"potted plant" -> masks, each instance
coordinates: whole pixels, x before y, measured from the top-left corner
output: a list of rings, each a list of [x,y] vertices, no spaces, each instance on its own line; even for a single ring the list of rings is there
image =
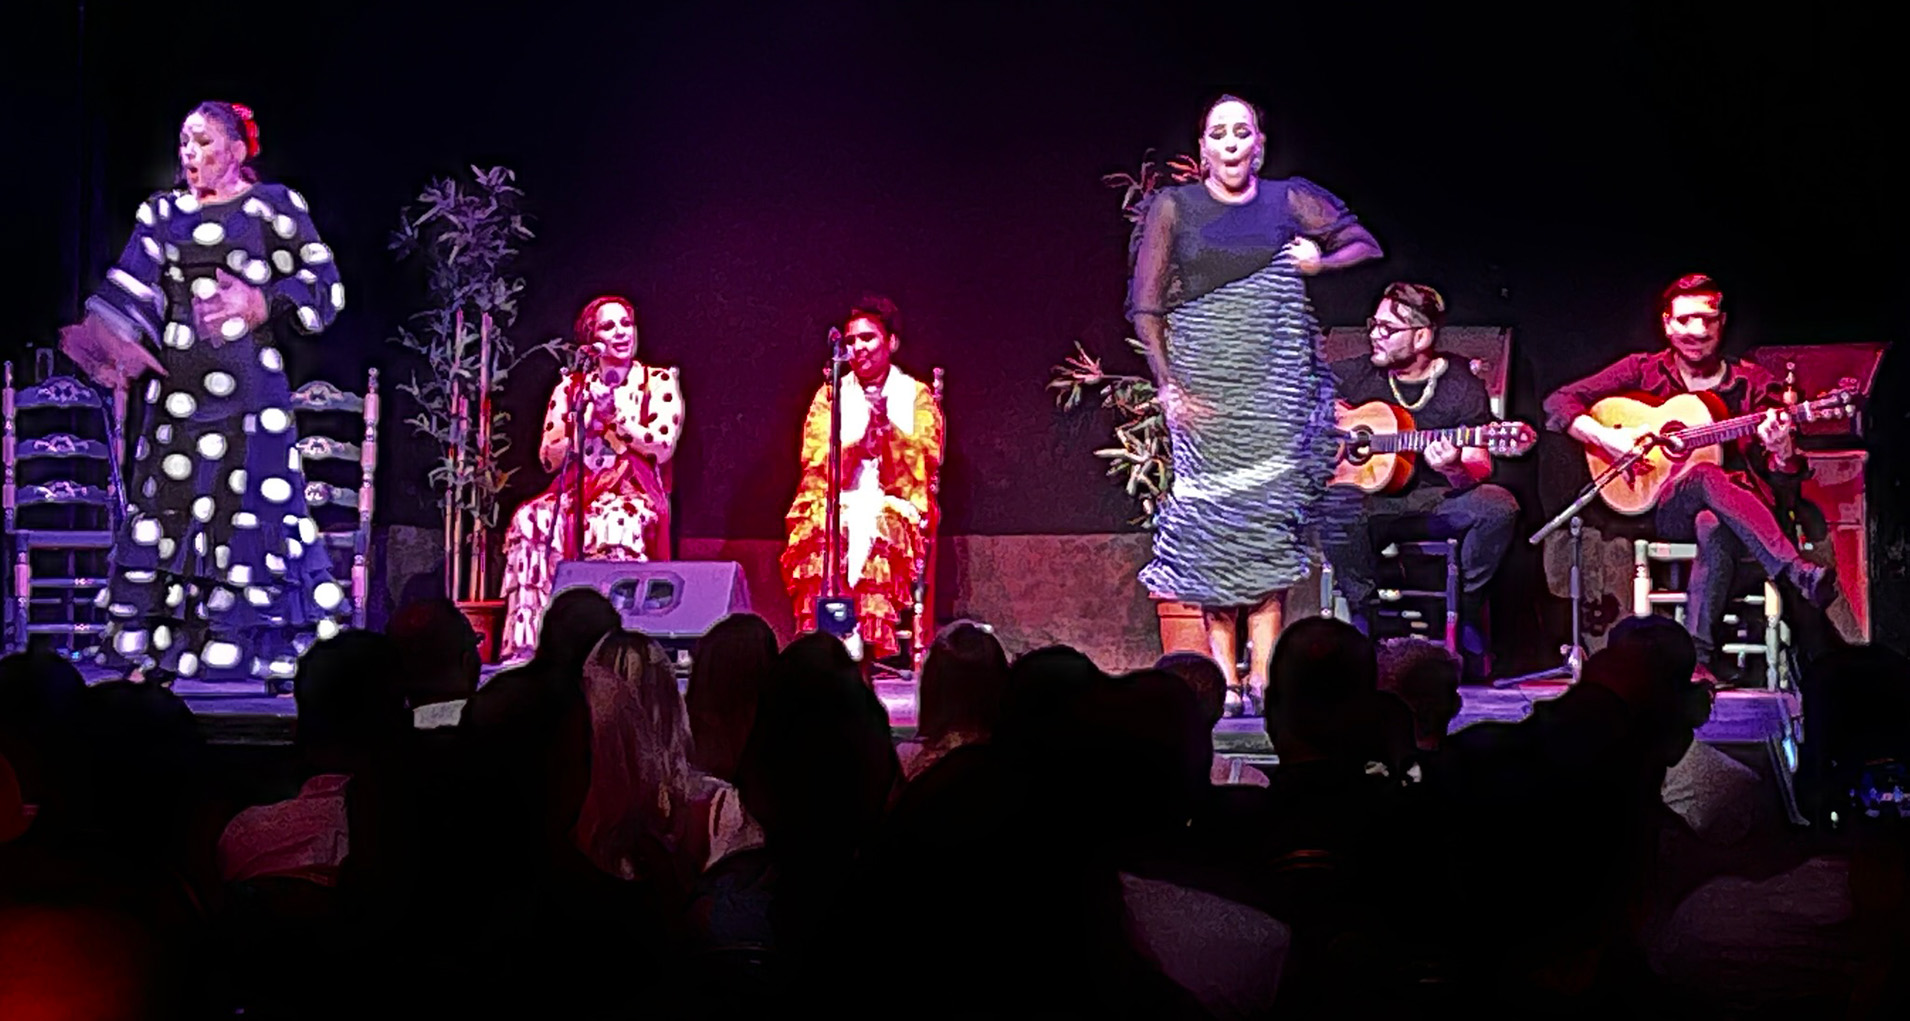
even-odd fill
[[[405,421],[437,445],[441,457],[428,475],[444,512],[446,592],[466,613],[480,637],[486,662],[493,658],[504,604],[492,597],[495,579],[489,546],[500,514],[500,496],[513,472],[499,466],[510,445],[505,429],[509,414],[493,409],[493,397],[524,358],[560,343],[554,339],[518,355],[508,333],[516,321],[524,280],[510,271],[520,243],[534,238],[519,209],[523,194],[507,167],[473,168],[467,181],[447,176],[432,180],[404,210],[388,244],[399,260],[417,258],[425,268],[428,302],[391,341],[422,357],[426,370],[397,387],[416,401],[419,411]]]
[[[1121,480],[1127,494],[1138,502],[1139,514],[1129,522],[1153,530],[1162,498],[1169,492],[1172,480],[1170,439],[1153,380],[1142,375],[1107,373],[1101,361],[1077,341],[1074,354],[1055,366],[1048,385],[1065,411],[1081,407],[1086,392],[1099,393],[1098,407],[1114,409],[1117,418],[1113,433],[1116,445],[1095,450],[1095,455],[1109,460],[1107,475]],[[1185,154],[1157,162],[1150,153],[1143,160],[1137,174],[1117,173],[1104,176],[1103,182],[1122,191],[1122,215],[1137,228],[1145,217],[1148,198],[1161,186],[1199,180],[1199,163]],[[1163,651],[1207,651],[1205,632],[1199,608],[1150,593],[1156,602]],[[1138,353],[1143,350],[1139,340],[1128,338],[1127,345]]]

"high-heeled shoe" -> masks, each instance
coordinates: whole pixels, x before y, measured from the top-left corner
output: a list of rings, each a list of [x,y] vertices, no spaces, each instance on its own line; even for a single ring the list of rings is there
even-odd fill
[[[1263,718],[1265,713],[1266,690],[1265,685],[1257,686],[1249,684],[1244,685],[1243,700],[1246,705],[1246,715],[1252,717]]]
[[[1228,717],[1239,717],[1244,713],[1246,706],[1243,687],[1239,685],[1228,685],[1225,690],[1223,706],[1223,716]]]

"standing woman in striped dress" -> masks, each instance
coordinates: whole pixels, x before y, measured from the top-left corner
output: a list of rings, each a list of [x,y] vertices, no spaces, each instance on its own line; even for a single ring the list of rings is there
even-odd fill
[[[1201,125],[1202,180],[1151,194],[1139,231],[1128,309],[1154,375],[1171,439],[1173,480],[1157,520],[1153,559],[1139,575],[1154,595],[1201,606],[1210,649],[1228,679],[1230,707],[1244,700],[1253,712],[1263,703],[1270,657],[1280,627],[1282,596],[1311,570],[1309,528],[1318,525],[1334,453],[1333,378],[1318,350],[1319,329],[1308,300],[1304,277],[1381,257],[1380,245],[1335,196],[1306,179],[1260,180],[1266,142],[1256,108],[1231,95],[1210,105]],[[1235,665],[1237,619],[1245,609],[1253,653],[1244,692]]]

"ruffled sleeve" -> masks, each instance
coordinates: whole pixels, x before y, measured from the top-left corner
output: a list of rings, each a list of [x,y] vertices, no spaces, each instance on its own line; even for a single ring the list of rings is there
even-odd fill
[[[636,449],[660,466],[671,459],[681,435],[684,409],[678,370],[674,368],[649,368],[647,373],[638,421],[622,424]]]
[[[86,302],[88,310],[111,325],[115,333],[125,338],[140,337],[155,345],[169,313],[169,301],[160,281],[165,258],[157,225],[164,212],[170,214],[170,197],[165,193],[157,193],[141,203],[135,214],[134,230],[119,258],[107,272],[105,284]]]
[[[269,206],[263,211],[273,274],[265,289],[269,305],[275,317],[283,315],[303,334],[318,334],[330,325],[344,306],[345,295],[330,248],[321,240],[303,196],[293,189],[274,186],[258,197]]]

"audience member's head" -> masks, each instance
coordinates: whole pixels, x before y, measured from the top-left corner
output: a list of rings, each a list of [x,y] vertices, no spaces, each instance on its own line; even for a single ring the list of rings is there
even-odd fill
[[[1408,637],[1383,640],[1378,647],[1378,689],[1396,696],[1412,713],[1415,746],[1422,751],[1437,751],[1461,707],[1459,688],[1462,667],[1459,658],[1443,646],[1424,639]]]
[[[1108,677],[1088,656],[1071,647],[1055,645],[1034,650],[1017,658],[1011,667],[993,742],[1038,776],[1053,766],[1058,756],[1066,757],[1054,744],[1052,737],[1078,715],[1083,700]]]
[[[685,700],[693,737],[692,762],[700,771],[727,781],[734,782],[748,736],[754,724],[761,693],[778,654],[775,633],[763,618],[746,613],[727,616],[696,642]]]
[[[1667,616],[1627,617],[1614,626],[1603,649],[1593,658],[1603,658],[1596,671],[1589,661],[1580,682],[1611,691],[1625,703],[1637,739],[1651,747],[1663,766],[1675,764],[1688,749],[1695,730],[1706,722],[1712,705],[1709,686],[1692,682],[1698,656],[1688,631]]]
[[[204,742],[196,719],[184,701],[165,688],[126,681],[105,681],[86,689],[82,713],[80,753],[84,776],[83,821],[95,834],[110,834],[127,842],[158,847],[183,837],[190,811],[197,806],[205,779]],[[173,842],[172,847],[184,853],[186,849]]]
[[[585,663],[582,683],[591,721],[589,783],[576,828],[578,845],[602,871],[628,879],[636,878],[633,866],[639,841],[649,837],[668,842],[672,817],[688,806],[690,727],[679,695],[671,662],[660,645],[645,635],[620,630],[605,637]]]
[[[1198,652],[1183,651],[1166,654],[1157,662],[1155,669],[1172,674],[1188,686],[1194,695],[1202,717],[1210,730],[1225,716],[1226,680],[1218,665],[1209,657]]]
[[[1357,763],[1377,760],[1386,753],[1384,736],[1378,732],[1372,700],[1377,690],[1377,659],[1374,644],[1350,624],[1332,618],[1308,617],[1289,626],[1281,635],[1272,656],[1267,723],[1282,764],[1318,760]]]
[[[41,804],[53,796],[52,789],[63,780],[64,764],[70,757],[86,684],[73,664],[53,652],[34,650],[0,657],[0,753],[13,765],[26,804]]]
[[[759,705],[756,722],[748,742],[737,782],[746,808],[761,825],[771,851],[786,859],[840,862],[868,839],[881,817],[900,772],[887,714],[840,641],[828,635],[813,634],[797,639],[779,657]]]
[[[992,734],[1000,713],[1010,667],[1004,649],[989,627],[964,619],[945,626],[927,652],[918,689],[918,737],[927,744],[954,738],[970,741],[983,740]]]
[[[411,728],[411,718],[398,682],[399,652],[390,638],[372,631],[350,630],[314,646],[300,661],[294,684],[294,696],[298,713],[294,729],[298,744],[315,767],[327,772],[349,773],[364,768],[400,742]]]
[[[1095,764],[1075,796],[1099,809],[1100,818],[1089,820],[1090,828],[1114,840],[1182,832],[1208,782],[1212,761],[1211,730],[1191,689],[1180,677],[1161,670],[1145,670],[1105,680],[1091,692],[1075,725],[1084,732],[1083,761]]]
[[[406,605],[395,614],[386,631],[399,653],[399,683],[411,707],[465,699],[478,687],[481,668],[477,635],[464,613],[449,598],[439,597]]]
[[[604,636],[621,627],[621,617],[606,596],[592,588],[574,587],[557,593],[550,602],[543,617],[533,661],[540,666],[567,674],[579,672],[589,653]]]

